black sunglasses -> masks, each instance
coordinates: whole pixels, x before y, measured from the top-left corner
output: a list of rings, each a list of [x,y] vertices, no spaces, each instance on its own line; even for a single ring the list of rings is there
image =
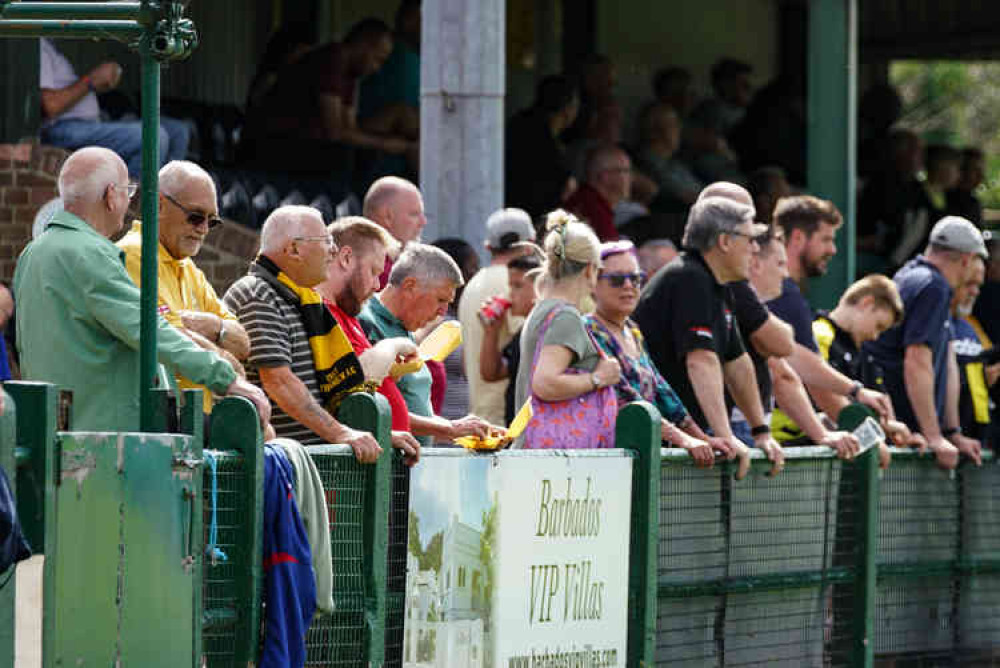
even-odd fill
[[[191,210],[181,204],[169,195],[162,193],[164,198],[180,209],[186,214],[188,223],[195,227],[207,222],[208,228],[211,229],[223,223],[223,221],[219,216]]]
[[[635,287],[641,287],[645,281],[646,277],[645,272],[639,272],[633,273],[601,273],[599,278],[606,279],[611,287],[620,288],[624,286],[626,280],[630,281]]]

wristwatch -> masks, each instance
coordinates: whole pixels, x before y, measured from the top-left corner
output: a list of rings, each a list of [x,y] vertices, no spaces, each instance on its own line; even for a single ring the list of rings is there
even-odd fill
[[[854,401],[858,401],[858,393],[865,387],[861,381],[855,380],[852,385],[851,390],[846,395]]]
[[[590,378],[594,390],[601,388],[601,383],[597,373],[591,373]]]
[[[754,437],[771,433],[770,426],[766,424],[762,424],[756,426],[751,429],[751,435]]]

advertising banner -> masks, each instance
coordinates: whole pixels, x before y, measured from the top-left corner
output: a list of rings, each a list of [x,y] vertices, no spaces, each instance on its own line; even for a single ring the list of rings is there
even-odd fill
[[[415,668],[593,668],[625,665],[626,648],[632,459],[623,451],[581,451],[570,453],[508,452],[484,456],[438,450],[425,455],[411,474],[404,666]]]

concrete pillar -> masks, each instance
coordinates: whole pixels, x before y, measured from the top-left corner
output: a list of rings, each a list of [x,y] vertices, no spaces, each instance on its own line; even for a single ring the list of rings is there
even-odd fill
[[[807,170],[808,188],[814,194],[834,202],[843,215],[845,222],[837,236],[838,253],[830,262],[826,276],[812,282],[809,298],[813,306],[819,308],[833,308],[841,294],[854,279],[856,231],[855,225],[857,72],[858,50],[858,0],[811,0],[809,7],[808,82],[808,153]]]
[[[443,236],[459,236],[472,244],[482,256],[486,217],[503,204],[503,125],[505,82],[505,0],[424,0],[422,7],[421,130],[420,186],[423,193],[428,223],[423,235],[428,242]]]

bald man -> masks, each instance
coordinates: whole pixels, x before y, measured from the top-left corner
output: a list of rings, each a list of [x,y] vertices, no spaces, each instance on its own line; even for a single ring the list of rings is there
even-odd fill
[[[224,296],[225,305],[237,316],[249,335],[251,348],[247,363],[247,377],[265,390],[274,407],[273,426],[278,436],[296,439],[305,444],[337,443],[351,445],[358,462],[373,463],[383,451],[371,433],[355,430],[339,422],[333,415],[346,394],[358,391],[375,391],[382,380],[373,381],[366,378],[360,362],[349,340],[314,288],[326,280],[334,257],[334,243],[319,211],[308,206],[283,206],[270,213],[261,230],[260,253],[246,275],[233,284]],[[415,460],[419,454],[419,444],[406,432],[392,431],[392,444]]]
[[[422,196],[417,186],[405,179],[394,176],[386,176],[375,181],[366,193],[363,204],[363,215],[388,231],[403,249],[408,243],[420,241],[420,235],[427,222]],[[384,270],[379,279],[379,290],[384,289],[395,257],[387,256]]]
[[[200,250],[209,231],[220,224],[214,180],[201,167],[189,161],[172,161],[161,169],[159,175],[159,196],[158,297],[159,311],[170,324],[182,331],[204,349],[213,351],[229,361],[238,372],[242,372],[241,362],[248,356],[250,347],[247,335],[237,318],[226,308],[205,276],[192,259]],[[117,244],[125,253],[126,269],[136,285],[141,285],[141,222],[134,221],[130,230]],[[184,378],[177,378],[181,388],[198,387],[205,389],[203,412],[210,413],[213,404],[211,391]]]
[[[140,294],[122,263],[122,252],[108,239],[120,231],[135,185],[129,183],[126,165],[113,151],[90,146],[74,152],[63,165],[57,184],[65,208],[52,219],[47,231],[25,249],[19,260],[14,279],[15,297],[21,309],[16,323],[23,379],[53,383],[73,392],[73,429],[79,431],[139,431],[140,425],[137,379],[139,375]],[[231,365],[214,353],[200,348],[159,317],[158,323],[158,358],[175,372],[220,394],[245,396],[254,403],[265,425],[271,410],[262,391],[238,377]]]

